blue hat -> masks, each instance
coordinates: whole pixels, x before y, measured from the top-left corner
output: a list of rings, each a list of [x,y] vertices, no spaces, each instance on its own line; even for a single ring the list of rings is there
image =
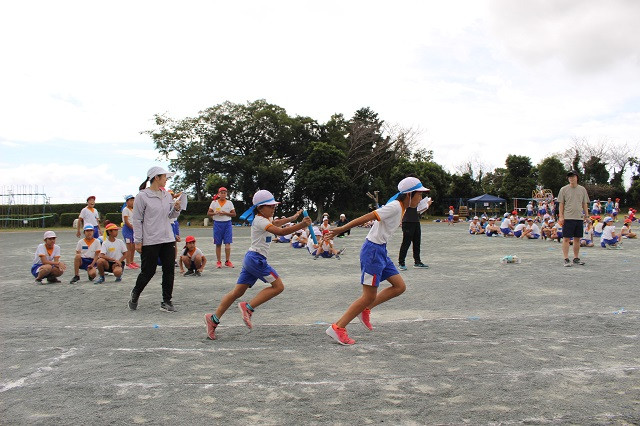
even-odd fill
[[[94,226],[92,225],[85,225],[83,229],[84,231],[89,230],[94,230]]]
[[[125,198],[125,202],[129,200],[128,199],[136,198],[133,195],[129,194],[130,195],[127,195],[123,198]]]

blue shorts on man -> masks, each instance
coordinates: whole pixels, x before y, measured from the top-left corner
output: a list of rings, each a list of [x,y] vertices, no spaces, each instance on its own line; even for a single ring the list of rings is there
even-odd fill
[[[377,244],[366,239],[360,251],[361,275],[361,285],[369,285],[374,287],[378,287],[381,281],[387,280],[391,276],[399,274],[399,272],[387,254],[386,244]]]
[[[232,244],[232,223],[229,219],[229,221],[214,221],[213,228],[213,237],[215,245],[228,244]]]
[[[266,283],[271,283],[280,277],[275,270],[268,263],[266,258],[262,255],[254,251],[248,251],[244,256],[242,268],[236,284],[248,285],[250,289],[258,279]]]

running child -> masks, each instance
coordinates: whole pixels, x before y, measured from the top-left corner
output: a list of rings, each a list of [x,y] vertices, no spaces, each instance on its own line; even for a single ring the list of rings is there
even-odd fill
[[[76,235],[79,239],[81,235],[81,231],[85,226],[89,224],[94,227],[94,238],[98,238],[100,235],[100,225],[99,227],[100,219],[99,213],[95,206],[95,201],[96,197],[92,195],[87,198],[87,206],[82,209],[79,215],[77,223],[77,231]]]
[[[253,206],[241,215],[240,219],[252,221],[251,228],[251,245],[244,258],[241,273],[234,288],[223,297],[214,314],[205,314],[205,320],[208,338],[212,340],[216,338],[215,331],[220,322],[220,318],[237,299],[243,296],[247,289],[252,287],[258,279],[271,285],[263,289],[248,302],[241,302],[237,305],[248,328],[252,328],[251,318],[256,308],[281,293],[284,289],[283,281],[274,269],[267,262],[272,235],[280,236],[306,227],[311,224],[311,219],[306,217],[299,223],[285,229],[279,228],[283,224],[295,220],[302,214],[302,209],[292,216],[279,219],[274,221],[273,217],[277,202],[271,192],[264,190],[258,190],[253,197]]]
[[[80,280],[79,274],[79,270],[82,269],[87,271],[89,281],[91,281],[97,276],[97,262],[98,262],[101,249],[100,241],[96,238],[94,238],[94,228],[90,225],[85,225],[84,230],[85,237],[78,241],[76,248],[76,254],[74,258],[74,277],[71,279],[70,284],[74,284]]]
[[[232,268],[234,267],[230,259],[231,249],[231,245],[233,241],[232,232],[232,218],[236,216],[235,208],[232,202],[227,199],[228,192],[226,187],[220,187],[218,191],[217,195],[211,203],[208,210],[207,215],[213,219],[213,237],[216,248],[216,254],[217,260],[216,267],[220,269],[222,266],[221,258],[222,244],[225,244],[225,261],[224,266]]]
[[[454,208],[453,206],[449,206],[448,216],[447,220],[448,226],[450,226],[454,225],[453,218],[454,220]]]
[[[122,209],[122,220],[123,224],[122,229],[122,235],[127,248],[127,258],[125,261],[127,269],[137,269],[141,266],[134,262],[135,247],[134,238],[133,225],[132,221],[134,200],[136,198],[132,195],[127,195],[125,198],[125,204]]]
[[[119,283],[122,279],[122,275],[127,253],[127,248],[125,244],[122,240],[116,239],[118,233],[118,229],[117,225],[111,223],[105,227],[107,234],[107,238],[102,244],[100,252],[100,257],[98,261],[98,270],[100,277],[93,283],[98,284],[104,283],[105,279],[104,272],[110,272],[116,277],[115,281]]]
[[[56,234],[52,231],[46,231],[43,238],[44,242],[39,244],[36,250],[33,264],[30,271],[35,278],[35,284],[42,284],[42,280],[46,278],[48,283],[60,283],[59,277],[63,274],[66,269],[66,265],[60,261],[61,251],[59,245],[55,244],[56,240]]]
[[[351,221],[345,225],[334,229],[330,232],[330,237],[340,234],[349,229],[372,220],[375,221],[365,240],[360,253],[362,296],[353,302],[340,319],[326,330],[326,334],[342,345],[351,345],[356,342],[348,336],[346,327],[357,316],[369,331],[373,328],[370,322],[370,310],[378,305],[402,294],[406,287],[405,282],[388,255],[386,246],[389,239],[401,224],[404,212],[407,207],[416,207],[422,199],[422,192],[428,191],[416,177],[407,177],[398,184],[399,192],[390,199],[383,207]],[[386,280],[392,285],[377,293],[380,282]]]
[[[196,239],[192,236],[187,236],[185,240],[185,246],[179,260],[180,272],[187,276],[191,275],[200,276],[207,262],[207,260],[202,251],[196,247]],[[185,272],[183,265],[187,267],[187,271]]]

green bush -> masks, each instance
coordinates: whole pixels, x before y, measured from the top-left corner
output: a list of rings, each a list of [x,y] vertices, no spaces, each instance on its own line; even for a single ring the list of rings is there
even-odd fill
[[[24,227],[38,228],[42,227],[49,228],[56,226],[58,219],[58,215],[54,213],[46,213],[44,218],[40,218],[43,214],[27,215],[22,214],[16,215],[0,215],[0,227],[7,228],[26,228]],[[22,222],[27,219],[27,223]],[[31,219],[36,217],[39,219]]]
[[[79,217],[79,213],[61,213],[59,219],[60,226],[65,227],[72,227],[75,219]]]
[[[122,224],[122,214],[120,213],[106,213],[106,215],[104,215],[104,219],[109,221],[119,226],[121,222]]]

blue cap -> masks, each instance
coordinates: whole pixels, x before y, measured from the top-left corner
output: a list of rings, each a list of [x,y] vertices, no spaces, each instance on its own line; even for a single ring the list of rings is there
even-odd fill
[[[125,199],[126,202],[128,199],[136,198],[134,196],[130,194],[131,195],[127,195],[124,197]]]
[[[86,231],[87,230],[94,230],[94,226],[92,225],[85,225],[83,229]]]

